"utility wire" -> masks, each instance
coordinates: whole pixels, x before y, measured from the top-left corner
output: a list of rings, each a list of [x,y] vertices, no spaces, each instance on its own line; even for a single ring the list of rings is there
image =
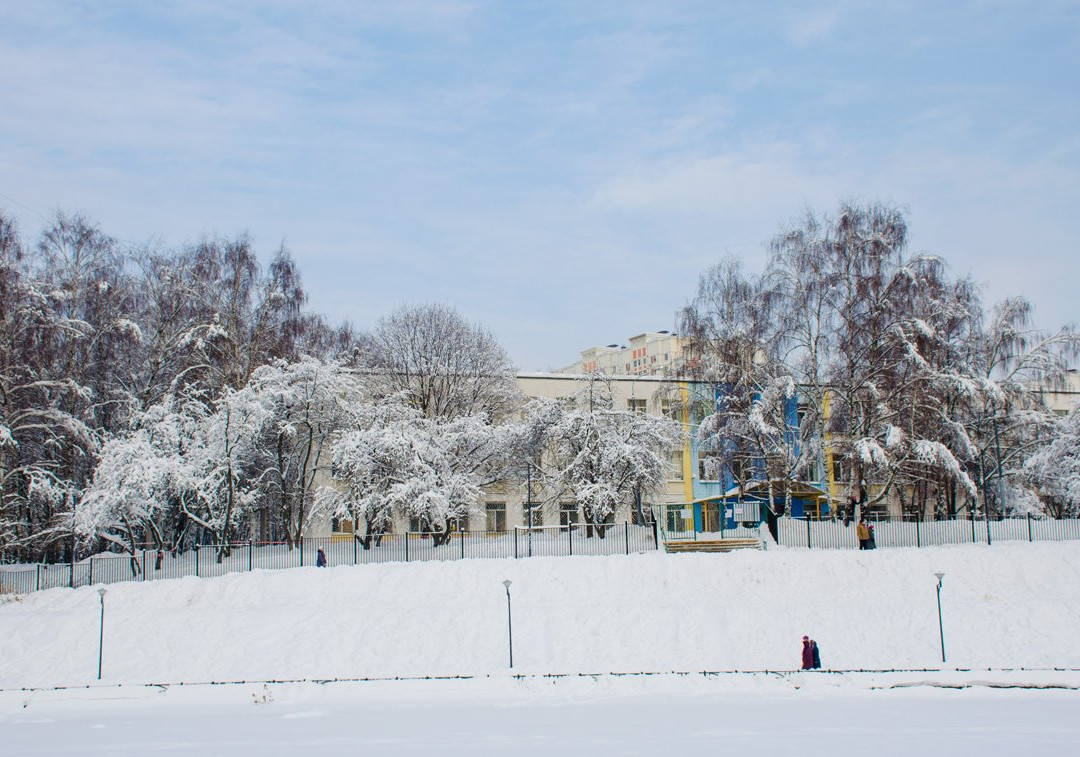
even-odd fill
[[[0,197],[5,199],[27,210],[36,214],[46,220],[50,220],[47,215],[1,192],[0,193]]]

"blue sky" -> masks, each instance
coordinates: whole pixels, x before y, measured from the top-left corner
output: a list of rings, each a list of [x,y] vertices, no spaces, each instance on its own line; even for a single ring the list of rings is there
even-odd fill
[[[844,199],[885,201],[908,209],[913,249],[943,254],[956,272],[984,282],[989,302],[1017,292],[1033,298],[1042,327],[1080,320],[1080,95],[1080,2],[956,2],[457,2],[67,2],[0,0],[0,206],[33,237],[52,208],[83,211],[120,239],[170,245],[248,230],[265,256],[284,241],[301,265],[314,309],[366,329],[401,302],[446,302],[496,333],[523,370],[567,365],[582,348],[674,326],[675,311],[693,295],[699,274],[725,254],[740,255],[751,270],[762,267],[765,241],[807,208],[829,213]]]

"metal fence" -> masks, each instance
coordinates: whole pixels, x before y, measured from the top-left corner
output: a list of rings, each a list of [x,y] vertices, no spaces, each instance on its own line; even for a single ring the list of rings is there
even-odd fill
[[[1080,540],[1080,519],[1047,519],[1030,516],[1026,517],[984,520],[960,519],[931,521],[909,520],[889,520],[867,521],[872,528],[874,548],[915,547],[979,543],[991,544],[1003,541],[1053,541]],[[784,517],[778,519],[776,541],[782,546],[834,549],[858,549],[857,523],[837,520],[810,520]]]
[[[361,539],[345,537],[306,538],[291,548],[284,542],[236,542],[224,545],[206,544],[176,553],[162,550],[141,549],[132,554],[101,553],[77,562],[58,564],[0,565],[0,593],[26,593],[51,588],[179,578],[188,576],[211,577],[238,572],[317,566],[320,549],[328,566],[421,561],[443,561],[484,558],[518,558],[550,556],[629,554],[657,549],[655,528],[624,523],[607,525],[601,530],[578,525],[502,531],[452,532],[448,535],[427,533],[386,534],[371,539],[367,547]]]
[[[50,588],[189,577],[214,577],[237,572],[316,566],[321,548],[329,566],[396,562],[437,561],[485,558],[520,558],[550,556],[627,554],[657,550],[658,530],[651,525],[608,524],[601,535],[580,525],[497,531],[452,532],[443,542],[430,533],[388,534],[372,539],[366,548],[361,539],[344,537],[308,538],[291,548],[284,542],[237,542],[225,545],[206,544],[177,553],[144,548],[132,554],[101,553],[75,563],[0,565],[0,593],[23,594]],[[875,548],[938,546],[952,544],[1080,540],[1080,519],[1046,519],[1031,516],[996,520],[872,521]],[[782,518],[777,521],[777,543],[781,546],[828,549],[858,549],[855,522]],[[664,530],[665,540],[683,540],[727,538],[756,538],[761,531],[741,526],[706,532],[694,529],[693,521],[685,520],[678,531]]]

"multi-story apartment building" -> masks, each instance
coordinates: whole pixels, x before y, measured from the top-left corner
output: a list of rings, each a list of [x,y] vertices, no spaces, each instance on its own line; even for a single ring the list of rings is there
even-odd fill
[[[557,372],[568,374],[583,374],[598,373],[610,376],[656,376],[677,374],[683,363],[683,346],[680,336],[666,331],[644,333],[631,337],[627,345],[612,344],[605,346],[595,346],[582,351],[580,360]]]

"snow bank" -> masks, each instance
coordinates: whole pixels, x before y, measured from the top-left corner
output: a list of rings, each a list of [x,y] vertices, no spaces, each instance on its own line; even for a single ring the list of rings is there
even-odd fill
[[[304,568],[109,586],[105,601],[104,680],[124,683],[255,679],[467,675],[503,672],[507,666],[507,603],[502,581],[511,578],[515,671],[540,673],[797,668],[802,634],[818,639],[826,669],[933,668],[941,665],[934,572],[945,572],[942,600],[948,664],[963,667],[1080,667],[1075,631],[1080,623],[1080,551],[1074,543],[976,545],[857,552],[795,549],[737,553],[490,560]],[[96,678],[99,610],[96,588],[46,590],[0,606],[0,638],[6,640],[0,687],[83,684]]]

